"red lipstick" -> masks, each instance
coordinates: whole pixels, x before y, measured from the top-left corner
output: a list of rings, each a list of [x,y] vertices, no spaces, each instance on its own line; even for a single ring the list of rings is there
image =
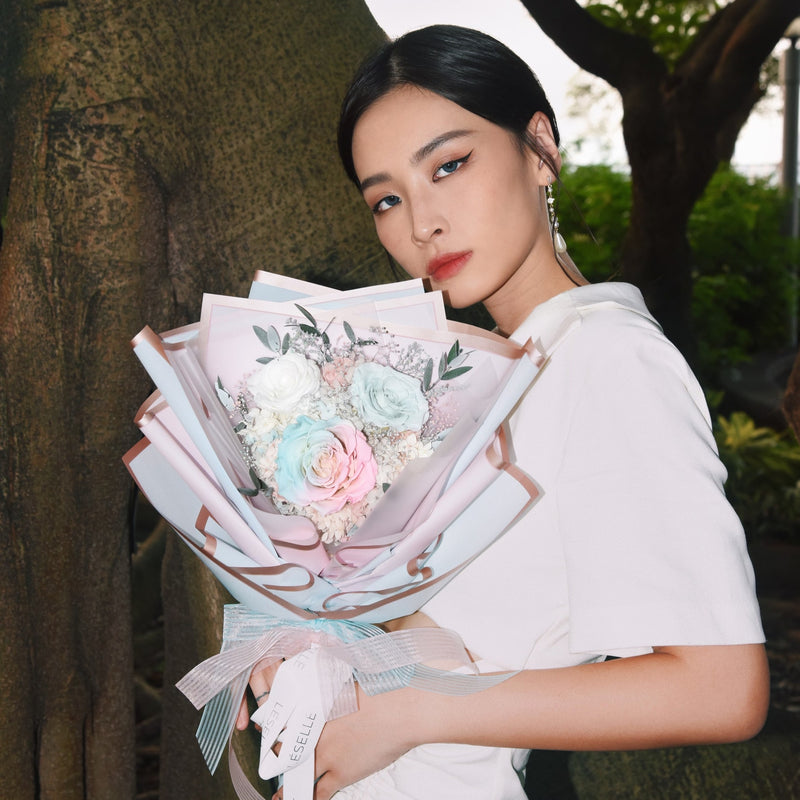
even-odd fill
[[[442,282],[457,275],[467,263],[472,255],[472,251],[463,251],[454,253],[447,253],[437,256],[430,261],[427,266],[427,270],[428,276],[437,282]]]

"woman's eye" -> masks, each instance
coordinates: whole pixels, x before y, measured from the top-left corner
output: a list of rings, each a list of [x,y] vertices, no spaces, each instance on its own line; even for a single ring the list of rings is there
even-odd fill
[[[470,160],[471,152],[465,156],[460,158],[448,161],[441,165],[436,171],[433,176],[435,180],[445,177],[454,173]]]
[[[400,203],[400,198],[394,195],[390,195],[383,198],[372,207],[373,214],[381,213],[386,211],[390,208]]]

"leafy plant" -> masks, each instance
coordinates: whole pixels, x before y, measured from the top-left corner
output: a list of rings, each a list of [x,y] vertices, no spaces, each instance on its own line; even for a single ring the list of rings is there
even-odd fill
[[[728,417],[718,416],[715,435],[721,458],[728,471],[726,490],[728,497],[741,519],[748,536],[772,536],[800,541],[800,446],[790,430],[779,432],[770,428],[757,426],[751,417],[742,412],[734,412]]]
[[[799,263],[796,243],[781,233],[786,204],[778,188],[763,179],[751,180],[727,167],[717,172],[704,195],[696,205],[689,223],[689,236],[694,256],[694,279],[693,316],[697,324],[700,369],[706,379],[713,379],[725,366],[739,362],[756,352],[780,348],[788,342],[789,319],[797,304],[796,283],[790,265]]]
[[[797,243],[781,234],[786,205],[779,189],[764,179],[750,179],[726,165],[717,172],[693,212],[687,229],[693,258],[693,290],[692,313],[698,345],[697,367],[703,384],[720,387],[722,371],[760,352],[779,349],[787,344],[790,316],[797,304],[797,285],[790,265],[800,263]],[[620,277],[618,269],[623,238],[629,222],[631,198],[630,176],[605,165],[593,166],[566,166],[562,174],[564,186],[558,209],[562,230],[573,258],[586,277],[595,282]]]
[[[559,194],[558,212],[561,230],[566,237],[570,255],[586,277],[593,282],[604,281],[617,276],[622,241],[629,224],[631,203],[631,189],[629,176],[606,165],[566,166],[562,172],[563,190]]]

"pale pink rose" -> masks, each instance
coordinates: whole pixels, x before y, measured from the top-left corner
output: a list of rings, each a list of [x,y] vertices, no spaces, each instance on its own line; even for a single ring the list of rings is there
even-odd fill
[[[337,418],[317,422],[301,415],[285,432],[278,449],[277,466],[275,477],[279,494],[290,502],[300,506],[311,506],[324,513],[339,512],[346,504],[358,502],[374,487],[378,469],[372,450],[362,432],[348,421]]]

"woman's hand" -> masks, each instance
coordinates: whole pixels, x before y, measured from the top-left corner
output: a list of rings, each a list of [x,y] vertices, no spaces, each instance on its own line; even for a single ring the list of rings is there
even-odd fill
[[[314,800],[328,800],[339,790],[391,764],[421,740],[421,730],[426,700],[431,694],[412,689],[400,689],[368,697],[359,687],[358,692],[359,711],[338,718],[326,724],[316,748],[315,759],[315,774],[318,779],[315,787]]]
[[[259,707],[266,700],[276,672],[283,660],[279,660],[266,667],[261,668],[257,664],[250,676],[249,685],[256,702]],[[248,726],[250,721],[249,716],[249,711],[246,697],[243,697],[240,707],[236,722],[236,730],[245,730]]]

